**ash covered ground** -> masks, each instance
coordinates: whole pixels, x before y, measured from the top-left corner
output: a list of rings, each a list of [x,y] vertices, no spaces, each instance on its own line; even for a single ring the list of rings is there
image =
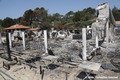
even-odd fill
[[[35,40],[28,42],[26,42],[26,49],[24,52],[20,44],[18,48],[18,45],[12,49],[18,52],[16,52],[12,51],[11,53],[12,55],[17,57],[21,62],[21,64],[17,64],[13,66],[11,66],[10,70],[7,70],[2,67],[3,66],[2,62],[7,60],[4,59],[5,54],[7,55],[6,51],[1,50],[0,66],[0,70],[4,71],[5,72],[15,79],[18,80],[42,80],[42,76],[43,78],[43,80],[82,80],[85,75],[86,75],[84,72],[85,70],[79,67],[77,67],[75,66],[81,64],[82,60],[81,56],[82,50],[82,44],[81,40],[63,40],[49,39],[48,42],[48,49],[50,50],[50,54],[60,57],[56,60],[43,60],[42,57],[44,57],[45,52],[44,51],[44,41],[41,39],[37,40]],[[115,67],[110,67],[110,69],[105,69],[105,68],[101,66],[98,72],[94,73],[91,74],[92,77],[96,77],[92,80],[100,80],[98,77],[108,77],[109,80],[109,77],[115,77],[110,80],[119,80],[120,78],[120,40],[117,40],[113,43],[109,43],[109,47],[107,48],[106,49],[106,44],[105,42],[101,44],[100,49],[101,47],[101,52],[100,50],[101,55],[97,55],[93,57],[90,61],[102,64],[111,64]],[[87,55],[94,47],[95,49],[95,43],[92,42],[95,42],[91,40],[87,40]],[[44,75],[41,75],[40,72],[40,66],[42,66],[42,70],[44,70]],[[8,78],[1,73],[6,79]],[[3,79],[1,76],[0,79]],[[48,53],[46,56],[49,55]],[[22,57],[22,61],[21,59]],[[82,74],[82,78],[81,76]],[[7,79],[9,80],[9,78]]]

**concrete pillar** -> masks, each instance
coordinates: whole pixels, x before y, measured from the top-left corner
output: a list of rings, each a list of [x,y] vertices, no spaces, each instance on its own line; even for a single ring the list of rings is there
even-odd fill
[[[109,21],[108,19],[106,26],[106,43],[107,43],[106,47],[108,48],[109,38]]]
[[[49,34],[51,39],[52,37],[53,39],[52,35],[52,31],[51,30]]]
[[[96,32],[96,48],[100,47],[99,46],[98,35]]]
[[[25,50],[25,32],[22,32],[22,36],[23,44],[23,50]]]
[[[0,45],[2,42],[2,37],[0,32]]]
[[[48,53],[47,47],[48,49],[47,40],[47,30],[44,30],[44,43],[45,49],[45,53]]]
[[[110,42],[112,42],[112,28],[109,28],[109,36],[110,40],[109,38]]]
[[[12,47],[12,37],[10,32],[8,33],[9,35],[9,45],[11,49]]]
[[[16,40],[14,38],[14,34],[12,34],[12,40]]]
[[[111,27],[113,27],[112,24],[110,29],[109,27],[109,33],[110,41],[113,42],[114,38],[114,29]]]
[[[83,60],[86,60],[86,28],[82,28],[82,43],[83,47],[82,56]]]
[[[96,28],[92,28],[92,39],[95,39]]]

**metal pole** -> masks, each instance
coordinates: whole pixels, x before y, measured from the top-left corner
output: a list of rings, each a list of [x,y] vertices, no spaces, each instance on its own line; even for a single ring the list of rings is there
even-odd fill
[[[82,28],[82,38],[83,50],[82,56],[83,60],[86,60],[86,28]]]

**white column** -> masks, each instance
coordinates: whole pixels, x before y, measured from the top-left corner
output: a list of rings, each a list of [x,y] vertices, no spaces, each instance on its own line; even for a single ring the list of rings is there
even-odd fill
[[[10,32],[8,33],[9,35],[9,45],[11,49],[12,47],[12,37]]]
[[[2,37],[0,32],[0,45],[2,42]]]
[[[45,53],[48,53],[47,47],[48,49],[47,42],[47,30],[44,30],[44,43],[45,49]]]
[[[83,60],[86,60],[86,28],[82,28],[82,43],[83,47],[82,56]]]
[[[106,26],[106,39],[107,47],[108,49],[109,37],[109,21],[108,19]]]
[[[50,34],[50,38],[52,38],[52,31],[50,31],[49,36]]]
[[[14,34],[12,34],[12,40],[14,40]]]
[[[96,48],[100,47],[99,46],[98,35],[98,33],[96,33]]]
[[[22,32],[22,35],[23,39],[22,37],[23,41],[23,50],[25,50],[25,32]]]

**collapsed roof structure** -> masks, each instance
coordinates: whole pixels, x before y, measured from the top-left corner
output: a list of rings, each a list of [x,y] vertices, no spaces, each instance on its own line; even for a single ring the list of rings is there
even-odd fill
[[[113,38],[114,34],[115,20],[114,18],[111,10],[108,3],[106,3],[108,2],[104,3],[100,5],[99,4],[97,8],[98,14],[99,12],[97,19],[96,18],[96,22],[93,23],[92,26],[92,37],[95,38],[95,34],[98,34],[100,40],[101,39],[106,39],[106,41],[111,42],[109,41],[113,41],[114,37]]]

